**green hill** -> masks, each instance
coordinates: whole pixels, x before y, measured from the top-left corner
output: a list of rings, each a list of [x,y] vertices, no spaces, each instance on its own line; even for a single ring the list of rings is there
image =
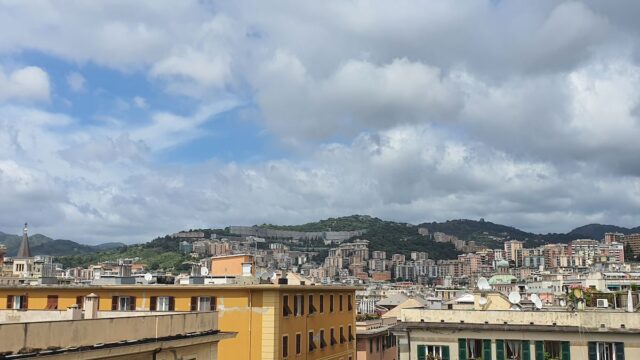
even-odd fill
[[[62,256],[67,255],[92,253],[108,249],[125,246],[125,244],[119,243],[110,243],[93,246],[81,244],[70,240],[59,239],[55,240],[40,234],[36,234],[29,237],[29,243],[31,251],[33,255],[43,255]],[[18,235],[8,234],[0,232],[0,243],[5,245],[7,249],[7,256],[15,256],[18,250],[22,237]]]

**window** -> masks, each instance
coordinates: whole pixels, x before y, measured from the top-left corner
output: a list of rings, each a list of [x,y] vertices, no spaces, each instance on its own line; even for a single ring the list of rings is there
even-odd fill
[[[343,295],[339,295],[339,311],[343,311]]]
[[[10,295],[8,296],[7,297],[7,309],[24,310],[28,309],[28,296],[26,295]]]
[[[418,360],[435,359],[450,360],[449,346],[439,345],[417,345]]]
[[[295,295],[294,298],[294,315],[296,316],[300,316],[304,315],[304,296],[302,295]]]
[[[332,312],[334,311],[334,296],[332,293],[329,297],[329,311]]]
[[[309,313],[310,315],[315,313],[316,311],[316,309],[314,305],[314,301],[313,295],[309,295],[308,297],[309,303]]]
[[[298,333],[296,335],[296,345],[295,343],[296,349],[296,353],[297,355],[301,354],[301,335],[302,334]]]
[[[190,311],[216,311],[216,297],[202,296],[198,297],[191,297],[191,302]]]
[[[323,348],[327,346],[326,342],[325,341],[325,330],[323,329],[321,329],[319,333],[319,336],[320,348]]]
[[[505,343],[505,348],[506,358],[509,359],[518,360],[522,359],[522,350],[523,346],[522,341],[518,340],[506,340]]]
[[[353,310],[352,297],[353,296],[349,295],[347,296],[348,306],[348,311],[352,311]]]
[[[589,356],[588,360],[620,360],[625,358],[624,349],[624,343],[618,342],[614,343],[608,342],[589,342],[588,349]]]
[[[355,339],[352,332],[352,326],[350,325],[349,324],[348,329],[349,342],[351,342]]]
[[[134,311],[136,304],[136,298],[132,296],[112,296],[112,311]]]
[[[543,354],[545,353],[549,354],[548,358],[555,359],[561,359],[561,342],[557,341],[544,341],[543,344]]]
[[[288,356],[288,336],[286,335],[284,335],[282,339],[282,354],[283,358],[289,357]]]
[[[308,351],[311,352],[316,348],[316,346],[314,342],[314,336],[313,331],[310,331],[308,334]]]
[[[330,343],[332,346],[338,343],[335,337],[335,332],[334,328],[330,328]]]
[[[372,353],[373,351],[373,340],[371,337],[369,340],[369,353]]]
[[[379,352],[380,350],[380,337],[376,337],[376,351]]]
[[[157,297],[153,296],[150,299],[150,307],[151,311],[175,311],[175,301],[174,297],[164,296]]]
[[[283,316],[288,316],[292,313],[290,308],[289,305],[289,296],[285,295],[284,297],[283,295]]]
[[[483,353],[483,340],[479,339],[466,339],[466,355],[469,360],[474,360],[479,358],[483,358],[484,354]],[[465,339],[461,339],[461,341],[465,341]]]
[[[322,313],[324,312],[324,295],[320,294],[322,295],[319,295],[319,312]]]
[[[344,335],[344,329],[341,325],[339,330],[340,332],[340,344],[341,344],[347,341],[347,340]]]
[[[84,296],[77,296],[76,299],[76,304],[78,308],[79,309],[83,309],[84,301]]]
[[[48,295],[47,298],[47,302],[46,309],[51,310],[57,310],[58,308],[58,296],[56,295]]]

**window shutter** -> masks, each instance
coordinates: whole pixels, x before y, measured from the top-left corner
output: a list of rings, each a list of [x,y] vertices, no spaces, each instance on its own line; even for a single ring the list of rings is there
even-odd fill
[[[449,346],[443,346],[442,349],[442,360],[450,360],[450,350]]]
[[[535,341],[535,360],[545,360],[544,357],[544,342],[542,341]]]
[[[118,310],[118,296],[112,296],[112,306],[111,310],[116,311],[114,310]]]
[[[588,345],[588,360],[597,360],[597,351],[596,342],[589,342]]]
[[[216,309],[216,297],[211,297],[210,300],[210,309],[211,311],[215,311]]]
[[[616,342],[615,345],[616,360],[624,360],[625,358],[624,347],[624,343],[620,342]]]
[[[131,311],[135,311],[136,309],[136,298],[135,296],[131,296],[130,299],[130,306],[129,310]]]
[[[418,360],[426,360],[426,349],[425,345],[419,345],[417,346]]]
[[[191,297],[190,310],[193,311],[197,311],[198,298],[194,296],[195,297]]]
[[[300,295],[301,302],[300,315],[304,315],[305,302],[304,297],[303,295]]]
[[[151,298],[150,296],[150,311],[156,311],[157,309],[157,298],[156,296],[152,296]]]
[[[504,340],[496,340],[496,360],[505,360],[504,347]]]
[[[491,344],[491,340],[489,339],[485,339],[487,340],[483,340],[483,359],[488,359],[486,360],[492,359],[492,353]]]
[[[175,311],[175,297],[171,296],[170,298],[169,296],[169,311]]]
[[[530,343],[530,341],[528,340],[523,340],[522,343],[522,354],[523,360],[531,360]]]
[[[459,360],[467,360],[467,351],[466,347],[467,343],[466,339],[462,338],[458,339],[458,356]]]
[[[77,296],[76,299],[76,305],[77,305],[79,309],[83,309],[84,296]]]
[[[568,341],[563,341],[561,344],[561,346],[562,360],[570,360],[571,356],[570,355],[570,342]]]
[[[7,309],[11,309],[13,308],[14,296],[12,295],[8,295],[7,298]]]
[[[21,309],[27,310],[28,308],[28,295],[24,295],[23,297],[23,301],[21,305]]]

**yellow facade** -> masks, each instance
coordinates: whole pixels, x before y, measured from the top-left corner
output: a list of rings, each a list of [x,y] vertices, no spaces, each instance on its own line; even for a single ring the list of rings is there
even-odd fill
[[[286,359],[306,360],[327,359],[346,360],[355,359],[355,339],[350,339],[348,332],[351,326],[352,338],[355,338],[355,287],[337,286],[259,285],[238,286],[229,285],[138,285],[132,286],[42,287],[0,288],[0,309],[6,309],[8,298],[14,296],[27,295],[28,310],[44,310],[51,307],[51,296],[57,296],[57,308],[61,310],[76,304],[79,298],[94,292],[99,298],[99,311],[112,311],[112,296],[135,296],[135,309],[139,311],[150,311],[151,297],[168,296],[174,297],[175,311],[191,311],[191,298],[199,296],[216,297],[216,309],[219,313],[219,327],[221,331],[237,332],[237,337],[219,343],[219,359],[249,360],[270,359],[283,359],[283,337],[288,336],[288,355]],[[295,297],[302,297],[304,301],[304,310],[300,315],[290,314],[285,316],[284,298],[288,299],[289,308],[293,311],[295,307],[293,303]],[[339,337],[340,326],[347,341],[330,345],[330,328],[334,329],[335,337]],[[309,351],[308,335],[312,331],[317,348]],[[327,346],[321,347],[318,336],[323,329]],[[296,333],[301,335],[300,353],[296,355]],[[310,314],[309,295],[313,296],[313,306],[317,312]],[[330,311],[329,300],[332,296],[334,301],[333,311]],[[320,312],[319,298],[323,297],[323,311]],[[342,297],[342,311],[338,303]],[[347,303],[351,299],[351,306]]]

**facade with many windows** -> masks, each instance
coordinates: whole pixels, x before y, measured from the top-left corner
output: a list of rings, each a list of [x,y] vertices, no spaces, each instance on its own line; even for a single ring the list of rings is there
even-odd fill
[[[500,311],[404,309],[401,312],[401,322],[390,330],[397,336],[398,360],[561,360],[611,360],[640,359],[640,313],[630,313],[610,311],[589,311],[577,312],[555,311]]]
[[[147,311],[187,312],[218,311],[220,330],[238,333],[236,337],[219,344],[219,358],[241,360],[278,359],[314,360],[318,359],[355,360],[355,287],[341,286],[270,285],[158,285],[60,286],[0,287],[0,309],[15,311],[44,310],[55,310],[64,311],[71,306],[83,307],[86,296],[92,293],[98,296],[98,310],[102,312],[134,312]]]

